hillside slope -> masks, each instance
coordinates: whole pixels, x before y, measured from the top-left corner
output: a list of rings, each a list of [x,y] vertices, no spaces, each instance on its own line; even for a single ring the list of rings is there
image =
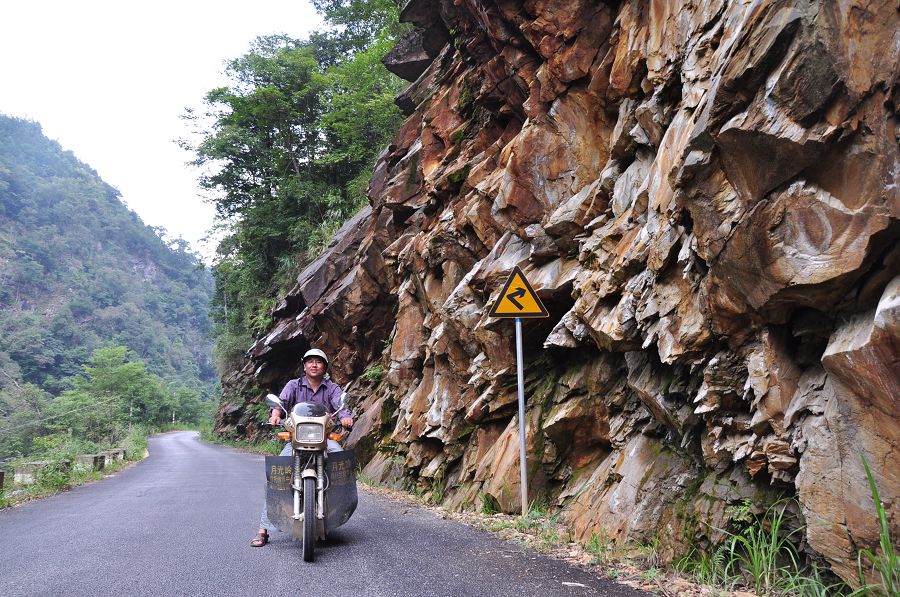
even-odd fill
[[[0,353],[5,353],[17,367],[17,377],[55,395],[68,386],[68,378],[79,372],[93,350],[112,341],[131,348],[155,374],[198,389],[214,382],[208,309],[212,288],[211,276],[182,240],[167,244],[120,201],[119,192],[101,180],[95,171],[43,135],[38,123],[0,115]]]

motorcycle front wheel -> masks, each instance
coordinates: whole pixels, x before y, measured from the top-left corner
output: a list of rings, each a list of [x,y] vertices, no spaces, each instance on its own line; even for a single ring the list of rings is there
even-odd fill
[[[316,479],[310,477],[303,479],[303,560],[311,563],[314,559],[316,516],[315,508],[316,504]]]

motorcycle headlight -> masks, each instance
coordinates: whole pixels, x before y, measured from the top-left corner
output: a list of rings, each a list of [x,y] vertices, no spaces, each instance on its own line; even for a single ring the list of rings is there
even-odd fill
[[[317,443],[323,441],[324,437],[324,428],[321,424],[309,423],[302,423],[296,427],[296,439],[298,442],[309,443]]]

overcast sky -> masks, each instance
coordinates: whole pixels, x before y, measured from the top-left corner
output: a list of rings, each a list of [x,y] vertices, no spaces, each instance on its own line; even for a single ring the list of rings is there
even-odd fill
[[[121,192],[123,201],[148,224],[165,227],[172,237],[182,236],[204,255],[210,255],[215,247],[199,243],[213,222],[213,207],[204,203],[196,183],[196,172],[184,164],[193,157],[173,143],[188,133],[180,117],[186,107],[200,108],[204,92],[225,83],[224,62],[244,54],[256,36],[283,33],[302,39],[322,24],[308,0],[256,0],[252,3],[229,0],[161,0],[139,3],[116,0],[14,0],[3,3],[0,33],[0,113],[39,121],[45,135],[70,150]]]

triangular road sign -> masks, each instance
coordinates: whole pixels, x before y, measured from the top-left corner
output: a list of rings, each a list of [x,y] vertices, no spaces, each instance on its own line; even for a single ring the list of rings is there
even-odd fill
[[[518,266],[515,266],[507,280],[497,300],[494,304],[489,314],[491,317],[504,318],[532,318],[549,317],[548,312]]]

